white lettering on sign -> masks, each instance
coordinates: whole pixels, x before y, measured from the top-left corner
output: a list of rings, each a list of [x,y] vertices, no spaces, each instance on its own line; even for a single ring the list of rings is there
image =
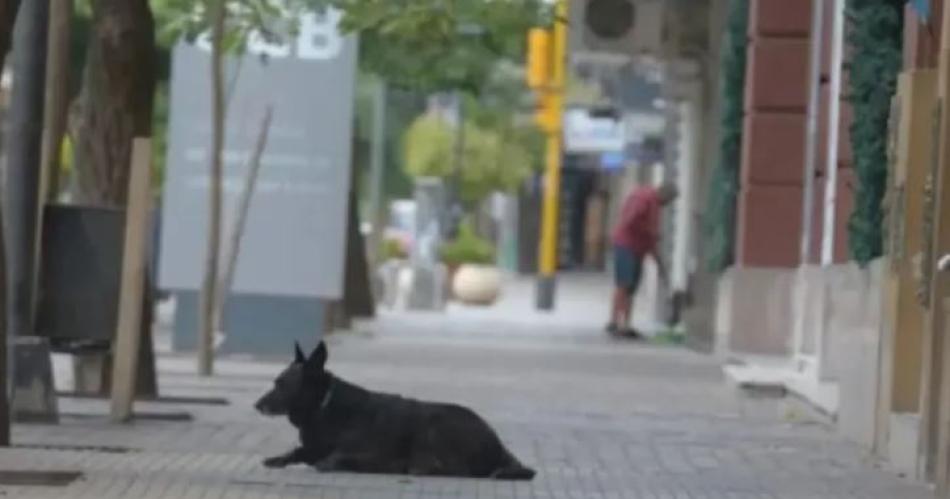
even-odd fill
[[[296,48],[296,57],[308,60],[331,60],[337,58],[341,52],[345,41],[337,28],[343,15],[337,10],[329,9],[322,13],[310,13],[303,15],[300,19],[299,32],[295,42],[287,43],[275,43],[268,41],[258,32],[252,32],[249,36],[247,42],[247,53],[253,55],[261,55],[273,58],[287,58],[293,55],[293,48]],[[195,41],[195,45],[202,50],[210,52],[212,48],[210,33],[206,32],[199,36]]]
[[[297,42],[297,56],[304,59],[330,60],[339,57],[343,47],[343,38],[338,29],[339,23],[342,17],[340,11],[328,10],[320,16],[314,13],[304,15],[301,20],[301,27]]]
[[[291,46],[288,44],[280,44],[268,42],[259,32],[255,31],[249,34],[247,42],[247,51],[249,54],[261,56],[261,55],[273,58],[285,58],[291,56]]]

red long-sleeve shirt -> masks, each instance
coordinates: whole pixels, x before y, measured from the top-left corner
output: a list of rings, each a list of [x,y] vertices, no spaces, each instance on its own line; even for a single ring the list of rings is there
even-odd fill
[[[619,219],[613,231],[612,237],[614,245],[628,249],[642,257],[654,252],[659,240],[661,204],[657,190],[651,187],[640,187],[632,191],[624,201]]]

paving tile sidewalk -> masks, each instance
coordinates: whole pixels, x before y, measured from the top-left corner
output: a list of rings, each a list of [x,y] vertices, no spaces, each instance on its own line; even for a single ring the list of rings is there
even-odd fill
[[[933,497],[927,486],[910,483],[874,466],[861,451],[821,425],[780,420],[770,401],[745,402],[724,385],[719,368],[710,358],[682,350],[610,341],[585,317],[512,320],[503,307],[500,311],[454,311],[446,315],[383,314],[379,322],[330,339],[330,368],[347,379],[370,387],[429,399],[455,401],[472,406],[490,420],[519,458],[537,468],[540,475],[531,483],[323,474],[304,468],[270,471],[259,464],[265,456],[286,450],[296,439],[287,422],[258,417],[250,406],[283,365],[276,359],[222,359],[217,363],[218,376],[207,380],[195,377],[192,357],[164,353],[159,358],[161,391],[166,395],[227,398],[228,406],[138,403],[139,412],[192,417],[190,421],[150,419],[123,426],[110,425],[105,417],[108,407],[104,401],[61,399],[61,410],[68,415],[59,426],[16,425],[13,434],[18,447],[0,450],[0,469],[82,470],[84,478],[66,488],[0,487],[0,495],[19,498],[352,498],[606,499],[611,498],[676,499],[830,498],[912,499]]]

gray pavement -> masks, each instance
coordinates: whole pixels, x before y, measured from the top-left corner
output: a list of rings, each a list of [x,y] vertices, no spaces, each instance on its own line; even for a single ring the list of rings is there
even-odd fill
[[[62,399],[63,423],[57,426],[17,425],[13,434],[18,447],[0,451],[0,469],[82,470],[85,478],[65,488],[0,487],[2,495],[20,498],[383,498],[428,499],[444,498],[517,499],[643,498],[658,499],[849,498],[912,499],[933,497],[928,487],[908,482],[868,461],[861,450],[847,443],[823,425],[787,419],[774,401],[742,399],[725,386],[719,368],[711,358],[679,349],[612,341],[601,335],[602,303],[592,289],[578,283],[572,291],[584,296],[553,315],[540,316],[516,303],[529,302],[523,295],[510,296],[494,309],[452,309],[446,314],[385,313],[376,321],[330,338],[330,368],[343,377],[368,387],[424,398],[469,404],[485,416],[519,457],[540,471],[531,483],[323,474],[304,468],[271,471],[259,466],[262,458],[292,446],[296,435],[285,421],[263,419],[252,412],[251,403],[266,387],[285,359],[220,359],[215,379],[196,378],[192,356],[160,354],[161,390],[166,395],[226,397],[230,405],[139,403],[136,410],[154,417],[121,427],[107,423],[105,401]],[[156,415],[172,419],[190,416],[192,421],[157,420]],[[57,374],[62,381],[69,373],[60,367]]]

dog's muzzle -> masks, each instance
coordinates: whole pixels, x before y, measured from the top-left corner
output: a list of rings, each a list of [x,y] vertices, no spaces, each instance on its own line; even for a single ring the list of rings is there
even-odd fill
[[[254,408],[261,414],[267,416],[271,416],[274,412],[268,406],[264,400],[260,400],[254,404]]]

